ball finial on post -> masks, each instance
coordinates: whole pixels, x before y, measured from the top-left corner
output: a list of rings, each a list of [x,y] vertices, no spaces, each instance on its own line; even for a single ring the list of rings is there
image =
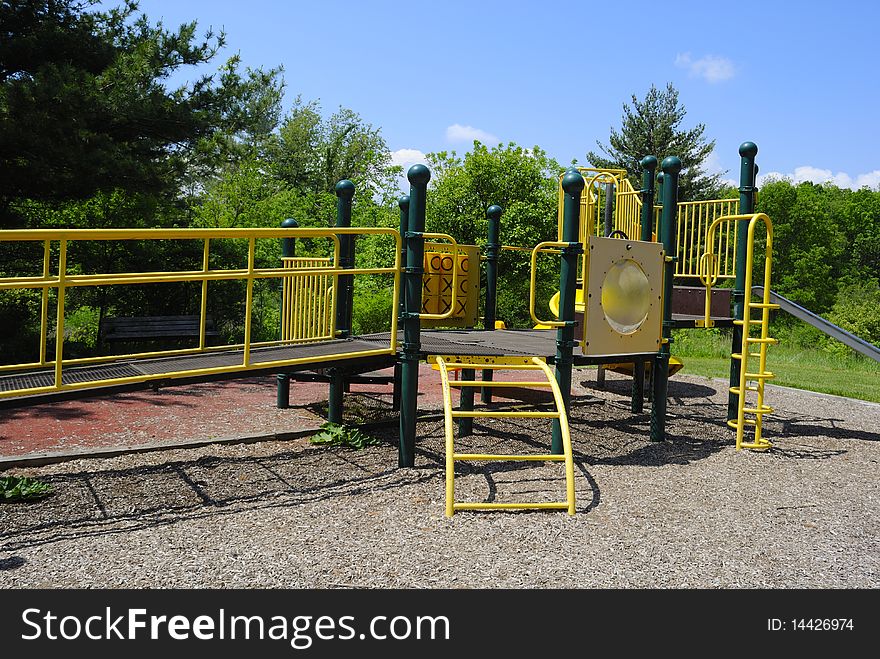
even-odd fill
[[[426,186],[430,179],[430,171],[424,164],[418,164],[411,166],[407,173],[407,178],[412,185],[422,186]]]
[[[658,159],[654,156],[650,155],[643,158],[640,162],[641,167],[652,172],[655,171],[658,165]]]
[[[354,196],[355,188],[353,182],[347,179],[343,179],[338,182],[335,187],[335,192],[337,196],[341,198],[350,199]]]
[[[661,164],[661,170],[668,175],[675,175],[679,174],[682,168],[682,164],[680,158],[676,156],[669,156],[664,158]]]
[[[739,153],[742,157],[754,159],[757,156],[758,148],[756,144],[750,141],[746,141],[741,144],[739,148]]]
[[[586,184],[586,183],[583,177],[577,169],[572,167],[568,169],[563,177],[561,184],[565,192],[570,195],[574,195],[582,192]]]

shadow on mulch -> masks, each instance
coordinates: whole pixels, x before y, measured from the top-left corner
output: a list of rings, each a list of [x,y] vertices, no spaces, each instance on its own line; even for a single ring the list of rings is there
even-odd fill
[[[0,510],[0,550],[7,551],[90,535],[116,534],[173,524],[183,520],[215,516],[265,508],[291,508],[324,500],[355,497],[371,491],[391,490],[443,476],[437,469],[396,469],[386,446],[360,450],[309,447],[299,451],[284,451],[265,457],[210,456],[161,464],[118,469],[98,469],[41,477],[54,488],[52,495],[38,502],[7,503]]]

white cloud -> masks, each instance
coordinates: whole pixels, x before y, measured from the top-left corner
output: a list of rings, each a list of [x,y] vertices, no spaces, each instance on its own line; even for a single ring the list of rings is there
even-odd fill
[[[405,148],[391,152],[391,164],[400,166],[404,169],[398,179],[398,186],[401,194],[409,194],[410,184],[406,176],[410,167],[416,164],[427,164],[425,153],[417,149]]]
[[[692,57],[690,52],[676,54],[675,66],[688,70],[691,77],[699,77],[710,83],[718,83],[732,78],[736,74],[734,63],[728,58],[712,55],[707,55],[695,60]]]
[[[427,161],[425,155],[421,150],[404,148],[391,152],[391,161],[393,165],[398,165],[402,166],[405,173],[413,164],[423,164]]]
[[[765,174],[759,174],[758,179],[759,186],[770,180],[788,179],[796,184],[804,182],[820,183],[829,182],[841,188],[848,188],[856,190],[866,186],[872,189],[880,188],[880,170],[874,170],[870,172],[857,175],[854,177],[845,172],[834,173],[829,169],[823,169],[810,166],[799,166],[790,174],[783,174],[779,172],[769,172]]]
[[[456,124],[447,127],[446,132],[446,140],[452,143],[470,143],[477,140],[484,144],[491,145],[501,142],[496,136],[481,129],[466,125]]]

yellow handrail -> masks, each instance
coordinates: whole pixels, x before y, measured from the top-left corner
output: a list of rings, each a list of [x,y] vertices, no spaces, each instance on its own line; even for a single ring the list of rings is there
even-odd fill
[[[400,279],[400,235],[395,229],[381,227],[346,228],[171,229],[138,229],[8,230],[0,233],[0,242],[43,242],[42,276],[0,277],[0,290],[25,289],[41,289],[41,303],[39,360],[35,362],[1,365],[0,373],[38,368],[51,368],[54,372],[54,385],[2,391],[0,397],[4,397],[167,378],[230,372],[284,365],[367,355],[396,353],[397,313]],[[252,342],[251,329],[254,301],[253,283],[259,279],[291,277],[291,268],[256,268],[255,244],[259,238],[326,238],[333,243],[333,263],[338,263],[339,235],[390,235],[395,241],[394,264],[388,267],[356,268],[323,267],[309,269],[308,276],[327,276],[373,274],[390,274],[393,279],[390,347],[373,350],[348,352],[316,358],[306,357],[251,363],[251,348],[294,344],[313,339],[309,337],[292,337],[276,341]],[[63,359],[66,289],[76,287],[161,283],[201,282],[199,347],[73,359]],[[201,270],[69,274],[67,266],[69,243],[91,241],[121,241],[126,240],[203,240]],[[238,365],[176,371],[87,382],[63,382],[62,369],[74,365],[98,364],[111,361],[176,356],[221,351],[241,348],[242,361]],[[208,347],[205,342],[207,283],[221,280],[244,280],[246,284],[244,335],[244,343]],[[209,269],[211,239],[240,239],[248,241],[247,268],[225,269]],[[49,330],[49,289],[57,290],[56,335],[54,359],[49,359],[47,353]],[[50,274],[51,245],[58,243],[58,270],[56,275]],[[332,324],[336,314],[330,314],[331,334],[323,338],[334,338]]]
[[[452,273],[452,281],[453,299],[447,312],[435,314],[425,313],[420,313],[419,318],[429,320],[442,320],[450,318],[455,312],[454,294],[458,289],[458,266],[457,262],[453,264]],[[449,241],[453,254],[454,259],[457,259],[460,252],[458,243],[453,237],[447,234],[439,233],[431,233],[425,232],[421,235],[426,239],[443,239]]]
[[[566,326],[566,321],[551,321],[539,319],[536,315],[536,282],[537,256],[539,252],[551,252],[550,248],[563,248],[568,247],[570,243],[558,241],[545,241],[537,244],[532,250],[530,266],[529,313],[534,323],[551,327],[561,327]],[[551,253],[558,253],[555,249]]]

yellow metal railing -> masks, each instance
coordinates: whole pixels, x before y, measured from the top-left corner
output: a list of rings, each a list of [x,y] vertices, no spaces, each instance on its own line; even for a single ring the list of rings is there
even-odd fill
[[[426,232],[421,235],[426,239],[438,240],[439,239],[448,241],[450,250],[453,256],[456,261],[461,251],[457,242],[454,238],[447,234],[439,233],[430,233]],[[429,320],[444,320],[452,317],[456,310],[453,297],[453,302],[445,312],[439,313],[428,313],[423,310],[420,314],[420,319]],[[458,279],[459,267],[452,267],[452,277],[451,286],[453,293],[458,290]]]
[[[0,277],[0,291],[37,289],[41,291],[40,345],[38,362],[0,365],[0,373],[49,368],[54,375],[53,385],[1,391],[0,397],[6,397],[138,382],[161,378],[190,377],[363,356],[395,353],[400,261],[400,237],[396,230],[388,228],[262,228],[258,229],[147,229],[9,230],[0,232],[0,243],[43,243],[42,275]],[[257,239],[324,238],[333,243],[333,257],[326,267],[309,267],[303,276],[335,278],[339,275],[392,275],[393,281],[390,345],[367,351],[342,352],[322,357],[289,358],[252,363],[252,350],[315,341],[314,335],[300,338],[292,336],[276,341],[251,341],[255,280],[293,277],[290,268],[257,268],[255,264],[255,247]],[[64,359],[65,299],[67,290],[71,288],[182,282],[201,282],[199,347],[72,359]],[[179,240],[203,241],[202,269],[198,270],[77,274],[69,272],[67,261],[70,244],[91,241],[128,241]],[[221,351],[241,350],[241,363],[205,368],[194,368],[84,382],[63,382],[62,373],[65,368],[123,360],[127,361]],[[243,325],[245,330],[243,343],[207,347],[205,339],[208,284],[212,282],[237,280],[246,282]],[[393,266],[378,268],[338,268],[339,235],[360,235],[383,234],[392,236],[395,242]],[[210,241],[225,239],[248,240],[246,268],[214,269],[210,267]],[[54,328],[50,325],[49,294],[53,289],[56,293],[56,308]],[[52,328],[55,336],[54,355],[50,356],[48,346]],[[57,255],[57,269],[53,275],[53,246]],[[333,339],[333,331],[322,335]],[[336,314],[330,312],[330,324]]]
[[[603,210],[607,201],[604,197],[606,183],[614,183],[616,192],[614,199],[612,230],[621,231],[631,240],[638,240],[641,234],[641,210],[642,204],[640,192],[634,189],[624,169],[577,168],[587,182],[581,197],[580,229],[582,243],[590,235],[604,236]],[[708,247],[706,234],[711,223],[718,217],[732,215],[738,213],[738,199],[715,199],[702,201],[679,202],[676,239],[678,259],[675,265],[674,276],[682,278],[699,278],[699,259]],[[735,251],[737,222],[715,235],[715,250],[718,256],[718,279],[731,279],[735,277]],[[564,194],[559,177],[558,240],[562,235],[563,203]],[[652,227],[656,227],[663,207],[655,204]]]
[[[483,387],[486,383],[480,380],[464,380],[450,381],[447,369],[466,369],[475,367],[475,363],[468,363],[466,359],[449,362],[440,355],[436,359],[441,377],[444,405],[446,471],[446,516],[451,517],[459,510],[520,509],[565,509],[569,515],[575,515],[574,469],[570,433],[562,395],[553,373],[539,357],[523,358],[522,363],[489,364],[479,363],[481,369],[529,371],[542,371],[547,381],[491,381],[492,388],[515,387],[550,387],[556,408],[556,412],[524,411],[501,411],[479,410],[457,411],[452,408],[451,387]],[[455,502],[455,464],[459,461],[564,461],[566,484],[566,502],[511,503],[479,502]],[[550,418],[559,420],[563,446],[563,454],[524,455],[457,453],[454,446],[454,428],[453,419],[464,417],[501,418]]]
[[[282,262],[284,269],[292,271],[290,275],[283,278],[282,291],[281,341],[310,340],[326,340],[335,337],[335,302],[333,297],[336,289],[334,275],[322,274],[312,274],[309,270],[330,268],[332,259],[325,257],[283,257]]]
[[[746,448],[766,451],[772,444],[762,436],[762,417],[775,411],[764,403],[765,382],[775,377],[773,373],[766,370],[768,345],[778,344],[778,340],[769,336],[770,310],[779,309],[779,305],[771,303],[769,298],[772,261],[773,230],[771,220],[766,214],[758,213],[750,215],[733,215],[720,217],[713,221],[707,233],[709,249],[700,259],[700,277],[707,289],[707,301],[709,297],[711,285],[717,279],[718,259],[713,250],[715,245],[714,236],[719,227],[747,223],[747,248],[744,290],[747,291],[742,320],[734,320],[735,324],[742,326],[742,341],[739,353],[732,353],[731,358],[740,361],[740,375],[738,384],[729,390],[737,396],[737,419],[728,421],[728,425],[736,430],[736,449]],[[761,302],[751,302],[751,295],[754,273],[755,243],[755,229],[759,223],[764,225],[766,233],[763,280],[763,298]],[[744,442],[744,431],[747,426],[755,429],[753,441]],[[747,401],[747,393],[756,393],[756,402],[750,406]],[[749,370],[750,360],[757,359],[757,369]],[[760,311],[759,318],[753,318],[751,313],[756,310]],[[758,336],[753,336],[752,328],[759,328]],[[709,318],[709,303],[707,302],[705,314]]]
[[[679,202],[678,207],[677,232],[676,237],[678,259],[676,263],[675,276],[686,278],[700,278],[700,258],[710,247],[717,256],[716,275],[717,279],[733,279],[735,275],[735,249],[738,226],[737,222],[723,224],[723,229],[716,231],[713,237],[708,236],[709,229],[715,220],[721,217],[735,215],[738,211],[738,199],[722,199],[692,202]]]
[[[565,321],[556,321],[539,319],[536,314],[536,300],[537,288],[536,284],[537,262],[537,257],[539,253],[559,254],[562,248],[568,247],[569,243],[562,241],[546,241],[538,243],[531,251],[530,270],[529,312],[533,322],[543,328],[562,327],[566,325]],[[582,259],[578,259],[579,263]]]

